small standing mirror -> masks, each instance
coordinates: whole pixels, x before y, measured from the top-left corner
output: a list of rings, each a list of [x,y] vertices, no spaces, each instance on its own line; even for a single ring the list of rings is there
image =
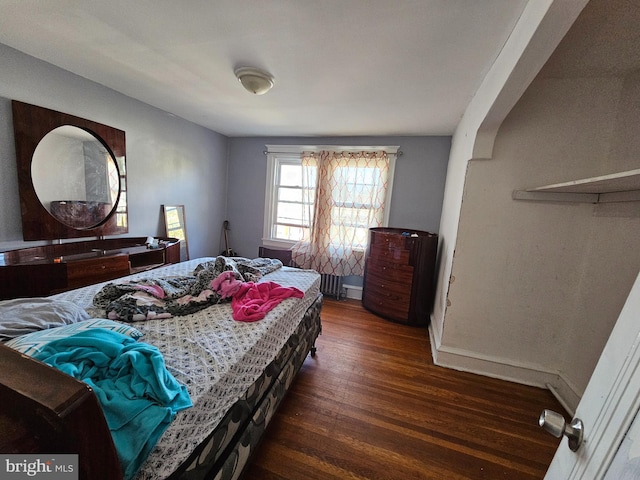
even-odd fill
[[[168,237],[178,238],[180,241],[180,261],[189,260],[189,256],[187,239],[186,222],[185,209],[184,205],[162,205],[163,214],[165,223],[165,236]]]

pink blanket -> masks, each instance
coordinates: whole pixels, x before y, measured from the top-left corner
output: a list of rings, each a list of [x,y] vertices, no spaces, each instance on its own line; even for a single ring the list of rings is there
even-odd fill
[[[248,322],[260,320],[271,310],[283,300],[292,297],[301,299],[304,295],[302,291],[294,287],[284,287],[274,282],[263,282],[259,283],[249,282],[241,282],[232,271],[225,271],[211,282],[212,289],[220,294],[222,298],[231,298],[233,320]]]
[[[302,291],[294,287],[284,287],[274,282],[263,282],[259,283],[247,282],[241,285],[239,289],[232,297],[232,304],[233,318],[239,321],[250,322],[261,320],[267,313],[278,305],[282,300],[292,297],[301,299],[304,295]]]

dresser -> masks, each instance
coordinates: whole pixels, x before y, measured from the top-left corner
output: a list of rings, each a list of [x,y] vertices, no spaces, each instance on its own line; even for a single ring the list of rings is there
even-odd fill
[[[0,300],[21,297],[44,296],[109,280],[158,267],[170,263],[178,263],[180,259],[180,241],[176,238],[161,238],[158,248],[150,249],[145,244],[147,237],[123,237],[106,239],[64,243],[27,248],[0,253]]]
[[[423,231],[393,228],[371,228],[369,234],[369,242],[366,255],[362,303],[365,308],[387,319],[411,325],[423,326],[428,324],[434,296],[435,278],[435,265],[438,239],[438,235]]]

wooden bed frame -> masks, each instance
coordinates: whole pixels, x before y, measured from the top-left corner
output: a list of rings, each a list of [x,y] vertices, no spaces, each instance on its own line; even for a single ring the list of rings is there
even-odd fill
[[[0,437],[0,452],[16,454],[79,454],[79,479],[122,480],[122,471],[111,436],[95,393],[88,385],[0,343],[0,372],[2,372],[0,384],[0,429],[3,433]]]

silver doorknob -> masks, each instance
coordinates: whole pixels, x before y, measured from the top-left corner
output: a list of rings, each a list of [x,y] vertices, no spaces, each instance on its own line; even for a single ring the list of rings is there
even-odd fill
[[[584,424],[579,418],[574,418],[569,425],[567,424],[563,416],[556,412],[546,409],[541,414],[539,418],[539,425],[557,438],[561,438],[563,433],[568,439],[569,448],[574,452],[578,450],[583,440]]]

